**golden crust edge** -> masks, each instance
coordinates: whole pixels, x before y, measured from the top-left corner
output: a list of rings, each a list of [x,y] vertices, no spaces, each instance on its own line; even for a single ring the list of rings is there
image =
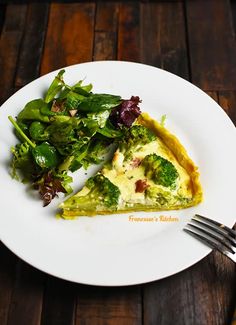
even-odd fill
[[[164,143],[171,151],[174,155],[181,166],[186,170],[190,177],[192,185],[193,199],[190,206],[195,206],[203,201],[203,192],[202,187],[200,181],[200,175],[198,171],[198,168],[189,156],[186,150],[181,143],[178,138],[174,135],[157,121],[151,118],[148,113],[143,113],[137,118],[137,123],[138,123],[152,130]]]
[[[77,217],[83,216],[94,217],[92,216],[103,215],[121,214],[126,213],[133,213],[138,211],[141,212],[163,212],[172,210],[176,210],[185,209],[190,207],[193,206],[192,201],[184,206],[174,206],[163,209],[156,207],[158,208],[145,208],[143,205],[143,208],[135,209],[135,207],[131,207],[123,210],[105,211],[81,211],[77,212],[77,210],[67,210],[69,211],[64,210],[64,212],[62,216],[62,218],[67,219],[73,219]]]

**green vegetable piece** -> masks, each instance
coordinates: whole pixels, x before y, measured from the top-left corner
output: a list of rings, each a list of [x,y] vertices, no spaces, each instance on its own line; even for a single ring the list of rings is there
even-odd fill
[[[146,189],[145,194],[146,197],[156,204],[163,207],[164,206],[168,204],[172,199],[172,202],[174,198],[169,191],[162,190],[160,187],[155,186],[151,186]]]
[[[115,185],[106,177],[100,174],[95,175],[95,176],[88,179],[85,185],[89,190],[89,194],[82,196],[74,196],[70,198],[64,203],[64,207],[69,208],[78,208],[82,210],[94,210],[94,209],[98,211],[104,209],[116,210],[118,205],[120,194],[121,194],[119,188]]]
[[[47,103],[49,104],[43,103],[45,104],[41,106],[40,110],[41,114],[49,117],[49,118],[59,114],[64,114],[64,110],[61,111],[63,112],[59,111],[61,112],[56,112],[52,110],[52,106],[54,102],[53,100],[53,103]],[[60,105],[59,102],[58,105]]]
[[[24,140],[33,148],[36,146],[35,143],[32,142],[29,138],[22,130],[19,126],[17,122],[14,120],[12,116],[8,116],[8,118],[15,128],[21,138]]]
[[[40,167],[44,169],[44,168],[48,169],[49,168],[53,168],[57,166],[59,162],[58,155],[56,149],[48,143],[47,142],[43,142],[43,143],[39,145],[32,149],[32,153],[35,161]]]
[[[17,122],[17,123],[20,128],[25,134],[29,132],[28,127],[28,125],[26,123],[22,122]]]
[[[42,114],[41,110],[45,105],[44,101],[41,99],[36,99],[27,103],[23,110],[19,113],[17,117],[17,121],[22,122],[20,121],[31,120],[35,120],[43,122],[49,122],[49,117],[43,114]]]
[[[122,153],[124,154],[125,158],[125,160],[129,159],[132,155],[133,152],[147,144],[155,140],[156,138],[155,134],[147,128],[141,125],[134,125],[130,128],[129,128],[124,138],[120,144],[119,143],[119,148]]]
[[[30,136],[29,133],[28,125],[26,123],[18,121],[17,124],[18,126],[24,134],[25,135],[28,137]],[[20,141],[23,142],[25,141],[24,137],[22,137],[22,136],[15,128],[15,134]]]
[[[65,85],[63,78],[63,74],[65,73],[65,70],[60,70],[56,77],[55,77],[53,81],[48,89],[44,99],[45,103],[48,103],[52,101],[58,93],[62,90]]]
[[[106,110],[110,110],[115,107],[119,105],[121,102],[121,97],[119,96],[107,94],[93,94],[88,97],[84,97],[86,98],[79,104],[78,109],[83,112],[98,112]]]
[[[104,136],[108,138],[119,138],[123,136],[124,135],[124,131],[121,129],[116,129],[113,125],[108,119],[106,122],[105,126],[103,128],[99,128],[97,132]]]
[[[20,144],[18,144],[14,147],[10,148],[13,155],[13,157],[11,165],[11,174],[12,178],[14,178],[23,182],[27,182],[28,181],[32,178],[32,174],[34,173],[36,169],[32,158],[31,149],[30,145],[26,142]]]
[[[65,102],[65,106],[67,110],[70,110],[77,109],[78,105],[83,101],[85,97],[80,94],[77,93],[73,91],[69,91],[67,94]]]
[[[60,143],[65,145],[66,144],[78,140],[75,136],[75,129],[77,125],[77,121],[71,118],[70,120],[63,122],[59,120],[57,120],[52,123],[47,128],[47,132],[49,133],[50,137],[50,141],[54,144]]]
[[[58,96],[58,99],[61,100],[65,99],[66,98],[68,93],[71,91],[71,87],[67,85],[66,84],[63,90],[62,88],[62,90]]]
[[[108,151],[109,147],[111,143],[110,139],[105,139],[107,138],[101,139],[95,139],[97,138],[90,140],[90,145],[88,150],[88,154],[86,157],[86,158],[90,163],[94,164],[98,164],[102,162],[102,156],[106,154]]]
[[[84,126],[84,127],[80,129],[78,133],[79,135],[82,134],[91,137],[94,135],[95,135],[99,128],[97,121],[91,119],[85,118],[84,119],[83,117],[82,122]]]
[[[144,167],[145,171],[145,176],[153,180],[155,184],[161,185],[165,187],[175,188],[176,186],[176,181],[179,175],[175,167],[171,162],[164,158],[155,154],[150,154],[145,157],[142,162],[142,166]]]
[[[110,114],[110,111],[108,110],[104,110],[106,111],[102,111],[97,113],[88,113],[87,116],[88,119],[96,121],[99,127],[102,128],[105,126],[107,121]]]
[[[70,167],[73,160],[74,160],[74,156],[67,156],[64,161],[60,164],[58,168],[59,172],[61,172],[68,171]]]
[[[167,116],[166,115],[162,115],[161,118],[160,122],[161,126],[163,126],[164,128],[166,120]]]
[[[82,167],[83,163],[82,162],[83,160],[86,156],[87,155],[90,144],[89,143],[85,145],[84,145],[78,150],[74,151],[74,158],[70,165],[69,170],[73,172],[77,170]]]
[[[63,122],[67,122],[72,123],[70,122],[75,120],[72,118],[70,117],[72,116],[58,115],[54,115],[54,116],[50,118],[50,121],[51,123],[56,122],[61,123]],[[76,121],[79,122],[79,120]]]
[[[86,169],[92,164],[99,164],[103,161],[102,156],[108,152],[109,147],[111,143],[109,139],[103,138],[105,139],[98,139],[94,137],[89,142],[89,143],[81,147],[80,151],[75,151],[74,155],[75,153],[74,159],[71,163],[70,168],[69,166],[70,171],[74,172],[76,170],[82,167],[83,165],[84,169]]]
[[[46,129],[46,125],[38,121],[33,121],[35,122],[32,122],[29,128],[29,132],[32,139],[38,141],[44,141],[49,139],[49,133],[44,129]]]
[[[62,171],[64,172],[54,173],[56,179],[59,179],[61,182],[62,187],[64,188],[66,193],[64,194],[68,195],[72,193],[73,192],[72,188],[70,184],[73,180],[73,178],[72,177],[68,175],[66,171]]]
[[[155,134],[150,130],[144,126],[140,125],[133,125],[128,131],[125,138],[128,143],[128,146],[135,146],[139,145],[142,146],[155,140],[156,138]]]
[[[80,81],[72,87],[73,91],[85,97],[88,97],[89,96],[93,86],[91,85],[93,84],[87,84],[89,85],[82,86],[82,82],[83,82],[82,80]]]

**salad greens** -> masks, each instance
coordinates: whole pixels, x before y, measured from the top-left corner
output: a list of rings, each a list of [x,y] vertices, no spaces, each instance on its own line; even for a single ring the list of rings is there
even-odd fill
[[[68,173],[73,172],[82,167],[87,168],[92,164],[97,164],[101,163],[103,155],[110,149],[110,145],[124,139],[129,128],[141,112],[138,106],[140,99],[133,96],[128,100],[124,100],[119,95],[92,93],[92,84],[84,85],[82,79],[72,86],[66,84],[63,77],[66,70],[61,70],[53,80],[44,97],[28,102],[15,119],[8,116],[15,129],[15,134],[21,143],[10,149],[13,155],[11,170],[12,177],[30,184],[38,190],[45,206],[60,192],[67,194],[72,192],[71,186],[72,178]]]

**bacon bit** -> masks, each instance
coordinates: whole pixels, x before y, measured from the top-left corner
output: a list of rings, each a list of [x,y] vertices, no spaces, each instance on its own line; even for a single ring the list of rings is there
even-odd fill
[[[69,110],[69,112],[72,118],[73,117],[76,115],[77,111],[76,109],[72,110]]]
[[[142,160],[139,158],[137,157],[133,159],[131,163],[131,167],[135,168],[139,166],[140,165]]]
[[[143,180],[139,179],[141,180],[137,180],[135,184],[136,187],[135,192],[138,193],[143,193],[147,187],[151,186],[147,184],[147,180],[145,179]]]
[[[51,111],[56,113],[58,112],[62,112],[64,109],[64,101],[60,101],[54,100],[51,108]]]

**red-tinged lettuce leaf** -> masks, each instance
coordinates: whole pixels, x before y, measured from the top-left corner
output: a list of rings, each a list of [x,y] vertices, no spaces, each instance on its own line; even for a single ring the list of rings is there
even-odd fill
[[[137,96],[133,96],[128,100],[123,100],[121,104],[117,107],[113,109],[110,115],[110,120],[114,126],[119,127],[123,125],[127,127],[130,127],[141,113],[141,111],[138,105],[141,102],[139,97]]]
[[[52,172],[47,172],[38,180],[34,183],[34,188],[38,190],[42,200],[43,200],[43,205],[46,206],[57,196],[59,192],[65,193],[69,194],[71,192],[71,188],[69,184],[72,180],[72,178],[68,176],[67,178],[60,177],[54,176]]]

